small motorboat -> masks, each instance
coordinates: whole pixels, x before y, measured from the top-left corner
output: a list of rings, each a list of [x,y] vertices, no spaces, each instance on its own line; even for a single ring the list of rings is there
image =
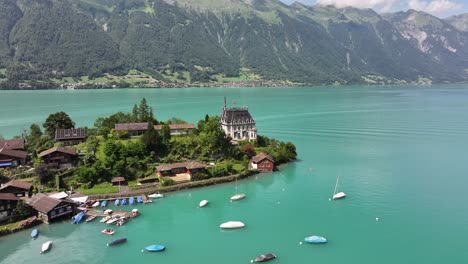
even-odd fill
[[[101,204],[99,203],[101,202],[97,201],[91,205],[93,206],[91,207],[97,207]]]
[[[132,209],[131,216],[131,217],[135,217],[138,216],[139,212],[138,213],[138,209],[134,208],[136,209]]]
[[[111,246],[116,245],[123,243],[127,241],[127,238],[121,238],[116,240],[115,240],[107,244],[107,246]]]
[[[244,198],[245,198],[245,194],[236,194],[230,198],[231,201],[235,201],[240,200]]]
[[[137,199],[138,204],[139,203],[143,203],[143,199],[142,196],[138,196]]]
[[[101,207],[106,207],[107,205],[107,200],[105,200],[101,202]]]
[[[264,254],[257,256],[254,260],[254,262],[263,262],[274,259],[275,257],[276,259],[276,255],[275,255],[271,253],[267,253],[269,254]]]
[[[127,203],[127,199],[125,198],[123,198],[121,202],[121,205],[126,205]]]
[[[116,226],[121,226],[126,222],[126,218],[122,218],[118,220],[116,224]]]
[[[203,207],[207,205],[209,201],[207,200],[202,200],[201,202],[200,200],[199,207]]]
[[[165,195],[158,193],[154,193],[156,194],[151,194],[147,196],[150,198],[163,198],[164,196]]]
[[[305,238],[304,241],[308,243],[320,244],[327,243],[327,239],[321,236],[319,236],[313,235],[315,236],[310,236]]]
[[[79,214],[75,216],[74,221],[71,223],[75,224],[78,224],[83,218],[86,214],[85,212],[80,212]]]
[[[114,203],[117,207],[120,203],[120,200],[118,199],[116,199]]]
[[[39,233],[40,232],[36,229],[33,229],[31,232],[30,236],[33,238],[37,238]]]
[[[52,244],[52,241],[48,241],[44,243],[43,243],[41,248],[41,252],[40,252],[41,254],[44,253],[50,249]]]
[[[106,209],[104,212],[104,214],[108,214],[108,215],[112,214],[113,210],[111,209]]]
[[[114,230],[110,229],[105,229],[100,232],[107,235],[112,235],[116,232]]]
[[[100,221],[102,223],[104,223],[108,221],[111,217],[112,216],[107,216],[103,217]]]
[[[239,221],[229,221],[220,225],[220,228],[225,229],[230,229],[241,228],[245,227],[245,224]]]
[[[161,245],[149,245],[144,248],[144,250],[152,252],[157,252],[165,250],[165,246]]]
[[[106,222],[107,224],[111,224],[116,222],[120,220],[120,216],[114,216],[116,217],[112,217],[107,221]]]
[[[344,192],[340,192],[335,194],[334,194],[332,198],[334,199],[332,200],[344,198],[346,195]]]
[[[89,216],[85,221],[87,222],[90,222],[96,218],[96,216],[94,215]]]
[[[135,204],[135,198],[134,197],[130,197],[129,200],[129,204],[131,205]]]

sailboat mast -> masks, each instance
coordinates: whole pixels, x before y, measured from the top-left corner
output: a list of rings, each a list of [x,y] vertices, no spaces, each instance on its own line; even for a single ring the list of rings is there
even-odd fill
[[[337,194],[336,193],[338,183],[339,179],[339,175],[337,178],[335,187],[333,195]]]

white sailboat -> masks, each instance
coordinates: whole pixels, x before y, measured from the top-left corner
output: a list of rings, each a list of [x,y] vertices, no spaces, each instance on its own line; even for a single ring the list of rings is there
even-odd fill
[[[227,221],[229,222],[222,223],[220,226],[220,228],[225,229],[232,229],[241,228],[245,227],[245,224],[243,222],[237,221]]]
[[[241,199],[245,198],[245,194],[241,193],[242,194],[237,193],[237,175],[236,178],[236,194],[231,197],[230,200],[233,201],[241,200]]]
[[[332,199],[334,200],[336,199],[340,199],[345,197],[347,195],[343,192],[340,192],[336,193],[339,180],[339,176],[338,175],[336,183],[335,188]]]
[[[203,200],[199,203],[199,207],[203,207],[207,205],[208,204],[208,200]]]
[[[42,254],[49,250],[52,244],[52,241],[48,241],[44,243],[43,243],[41,248],[41,252],[40,253]]]

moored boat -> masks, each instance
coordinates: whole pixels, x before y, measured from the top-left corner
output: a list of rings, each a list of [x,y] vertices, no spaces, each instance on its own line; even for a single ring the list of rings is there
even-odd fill
[[[207,205],[209,201],[207,200],[202,200],[201,202],[200,200],[199,207],[203,207]]]
[[[121,226],[126,222],[126,218],[124,217],[120,219],[119,219],[116,224],[117,226]]]
[[[71,223],[75,224],[78,224],[83,218],[86,214],[85,212],[80,212],[79,214],[75,216],[74,221]]]
[[[107,244],[107,246],[111,246],[116,245],[123,243],[127,241],[127,238],[121,238],[116,240],[115,240]]]
[[[120,220],[120,216],[113,216],[115,217],[111,217],[108,221],[106,221],[107,224],[111,224],[116,222]]]
[[[97,207],[101,204],[99,203],[101,202],[97,201],[91,205],[93,206],[91,207]]]
[[[139,203],[143,203],[143,199],[142,196],[138,196],[137,199],[138,204]]]
[[[104,217],[99,221],[102,223],[106,222],[112,217],[110,216],[106,216]]]
[[[101,207],[106,207],[107,205],[107,200],[105,200],[101,202]]]
[[[113,210],[111,209],[106,209],[104,212],[104,214],[108,214],[109,215],[113,213]]]
[[[114,203],[117,207],[120,203],[120,200],[118,199],[117,198],[114,202]]]
[[[320,244],[327,243],[327,239],[325,237],[319,236],[313,235],[315,236],[310,236],[305,238],[304,241],[308,243]]]
[[[95,219],[97,217],[94,215],[92,215],[90,216],[84,221],[89,222]]]
[[[245,194],[237,194],[233,195],[230,199],[231,201],[235,201],[240,200],[244,198],[245,198]]]
[[[121,205],[126,205],[127,203],[127,199],[125,198],[123,198],[121,202]]]
[[[30,232],[32,233],[30,234],[32,238],[37,238],[37,237],[39,233],[40,232],[36,229],[34,229]]]
[[[220,228],[226,229],[230,229],[241,228],[245,227],[245,224],[243,222],[237,221],[229,221],[220,225]]]
[[[165,195],[158,193],[154,193],[156,194],[151,194],[147,196],[150,198],[163,198],[164,196]]]
[[[114,230],[110,229],[105,229],[100,232],[107,235],[112,235],[116,232]]]
[[[136,209],[132,209],[131,216],[131,217],[135,217],[138,216],[139,212],[138,209],[134,208]]]
[[[44,243],[43,243],[41,248],[41,252],[40,252],[41,254],[44,253],[50,249],[52,244],[52,241],[48,241]]]
[[[131,205],[135,204],[135,198],[134,197],[130,197],[129,200],[129,204]]]
[[[165,246],[161,245],[149,245],[144,248],[144,250],[152,252],[157,252],[165,250]]]
[[[276,255],[272,254],[273,253],[269,253],[267,254],[263,254],[258,256],[253,260],[256,262],[263,262],[274,259],[275,257],[276,259]]]

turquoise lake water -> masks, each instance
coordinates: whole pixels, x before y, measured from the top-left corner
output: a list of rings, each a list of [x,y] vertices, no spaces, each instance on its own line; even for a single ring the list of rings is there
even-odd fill
[[[248,263],[259,254],[273,252],[279,257],[270,263],[373,263],[468,263],[468,210],[466,194],[468,182],[468,86],[458,85],[438,86],[376,86],[276,88],[231,88],[96,90],[68,91],[0,91],[0,134],[7,138],[18,134],[33,122],[43,122],[51,112],[66,111],[77,124],[91,126],[96,118],[120,111],[130,111],[144,96],[153,107],[157,118],[164,120],[175,116],[194,123],[206,115],[220,115],[225,94],[229,103],[235,100],[237,106],[247,106],[256,121],[259,134],[296,143],[299,161],[281,167],[278,172],[260,175],[238,182],[238,189],[247,195],[245,200],[230,203],[229,198],[235,191],[235,184],[226,184],[169,194],[151,204],[137,206],[142,215],[120,227],[113,227],[117,232],[111,237],[99,233],[106,226],[96,221],[72,226],[71,221],[39,226],[40,236],[35,240],[30,239],[28,230],[0,238],[0,263],[7,263],[227,263]],[[229,220],[243,221],[247,227],[238,230],[222,231],[218,225]],[[330,241],[325,245],[299,244],[305,236],[322,235]],[[330,202],[337,176],[341,176],[338,190],[346,192],[347,198]],[[162,253],[142,253],[141,249],[150,244],[164,244],[168,249]],[[47,254],[39,255],[41,244],[48,240],[53,240],[53,247]],[[106,242],[126,236],[128,243],[108,248]],[[198,202],[208,198],[210,205],[197,209]],[[122,207],[129,212],[134,207]]]

